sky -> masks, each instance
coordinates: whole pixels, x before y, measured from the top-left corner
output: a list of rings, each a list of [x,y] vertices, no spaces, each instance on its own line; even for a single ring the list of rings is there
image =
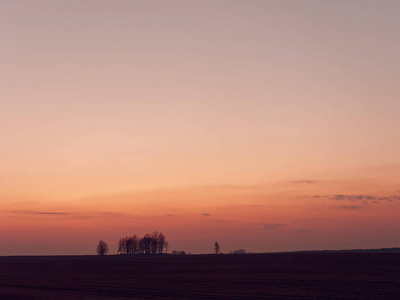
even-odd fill
[[[35,255],[94,254],[98,241],[103,238],[115,254],[119,237],[162,231],[170,242],[170,250],[182,250],[193,253],[211,253],[217,240],[224,254],[241,248],[251,252],[395,247],[400,245],[400,135],[400,55],[400,1],[314,0],[210,0],[194,1],[172,0],[58,0],[6,0],[0,2],[0,192],[0,255]]]

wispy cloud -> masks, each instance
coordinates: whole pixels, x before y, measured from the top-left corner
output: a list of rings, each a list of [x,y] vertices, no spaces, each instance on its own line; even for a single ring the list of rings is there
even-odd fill
[[[19,210],[15,211],[5,211],[11,213],[24,214],[41,215],[67,215],[71,213],[66,212],[60,212],[46,211],[42,211],[24,210]]]
[[[363,194],[335,194],[333,195],[314,195],[309,197],[316,199],[327,199],[337,201],[352,202],[361,204],[366,205],[377,204],[384,201],[396,201],[400,200],[400,195],[394,195],[382,197],[383,196],[378,196]],[[344,209],[357,209],[362,207],[360,206],[348,206],[344,205],[337,208]]]
[[[312,233],[316,231],[312,229],[307,229],[301,228],[299,229],[295,229],[294,231],[298,233],[305,234]]]
[[[344,206],[346,205],[338,207],[338,209],[342,209],[353,210],[361,209],[363,207],[359,206]]]
[[[212,215],[208,213],[207,213],[202,213],[202,216],[207,216],[208,217]]]
[[[97,212],[82,211],[80,212],[76,211],[72,212],[58,211],[48,211],[26,210],[3,210],[2,213],[15,214],[35,215],[50,216],[68,216],[68,218],[77,219],[100,218],[113,218],[132,217],[133,215],[123,213],[113,212],[109,212],[105,211]]]
[[[339,200],[356,201],[365,201],[376,200],[377,198],[378,197],[367,195],[353,195],[335,194],[337,195],[333,195],[330,199],[335,200]]]
[[[294,181],[294,183],[305,184],[313,184],[317,182],[314,180],[297,180],[299,181]]]
[[[265,224],[264,223],[263,228],[269,230],[274,230],[276,229],[288,227],[290,225],[285,224],[281,224],[271,223],[269,224]]]
[[[384,197],[380,197],[368,195],[356,195],[336,194],[329,198],[332,200],[338,200],[354,202],[361,202],[365,204],[376,203],[380,202],[381,201],[391,201],[400,200],[400,196],[399,195],[395,195]]]

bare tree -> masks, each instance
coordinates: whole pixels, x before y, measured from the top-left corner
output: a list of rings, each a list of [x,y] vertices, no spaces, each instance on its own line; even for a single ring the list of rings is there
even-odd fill
[[[138,236],[137,235],[133,235],[132,237],[131,235],[132,251],[135,254],[139,253],[140,247],[140,240]]]
[[[168,241],[165,241],[164,245],[164,249],[165,253],[168,253],[169,246],[170,246]]]
[[[133,239],[130,237],[126,237],[126,253],[129,254],[133,254]]]
[[[97,254],[101,256],[102,256],[108,253],[109,249],[107,243],[102,240],[99,241],[96,251],[97,249]]]
[[[220,252],[220,247],[218,242],[215,242],[214,244],[214,248],[215,254],[219,254]]]
[[[162,255],[164,248],[166,253],[169,245],[167,240],[165,236],[165,235],[160,232],[157,239],[158,241],[158,253]]]
[[[139,241],[139,253],[141,254],[145,253],[145,246],[143,240],[143,238],[140,238]]]
[[[151,253],[151,249],[152,239],[150,235],[148,234],[146,234],[141,240],[144,253],[146,254],[150,254]]]
[[[118,253],[121,254],[126,254],[126,238],[120,238],[118,244]]]
[[[157,231],[154,231],[151,236],[150,247],[150,253],[153,254],[157,254],[158,250],[159,236],[159,235]]]

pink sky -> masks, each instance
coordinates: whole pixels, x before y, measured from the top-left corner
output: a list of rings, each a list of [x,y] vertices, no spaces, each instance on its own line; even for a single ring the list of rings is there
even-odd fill
[[[104,239],[114,252],[119,237],[161,230],[170,241],[171,249],[202,253],[211,252],[213,243],[219,241],[223,253],[242,248],[255,252],[309,249],[373,248],[398,246],[400,192],[400,117],[400,86],[400,26],[398,1],[206,1],[110,1],[96,0],[78,1],[23,0],[0,2],[0,158],[0,255],[49,254],[93,254],[98,240]]]

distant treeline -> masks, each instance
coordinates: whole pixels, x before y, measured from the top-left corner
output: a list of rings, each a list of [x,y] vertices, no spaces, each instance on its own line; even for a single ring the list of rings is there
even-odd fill
[[[395,253],[400,252],[400,248],[398,247],[394,247],[396,248],[390,248],[370,249],[352,249],[332,250],[310,250],[294,251],[292,252],[301,253],[306,253],[325,252],[374,252]]]
[[[165,236],[160,231],[160,234],[156,231],[151,234],[147,234],[140,238],[136,235],[129,236],[125,237],[119,239],[118,246],[118,253],[121,254],[162,254],[167,252],[169,244]]]

